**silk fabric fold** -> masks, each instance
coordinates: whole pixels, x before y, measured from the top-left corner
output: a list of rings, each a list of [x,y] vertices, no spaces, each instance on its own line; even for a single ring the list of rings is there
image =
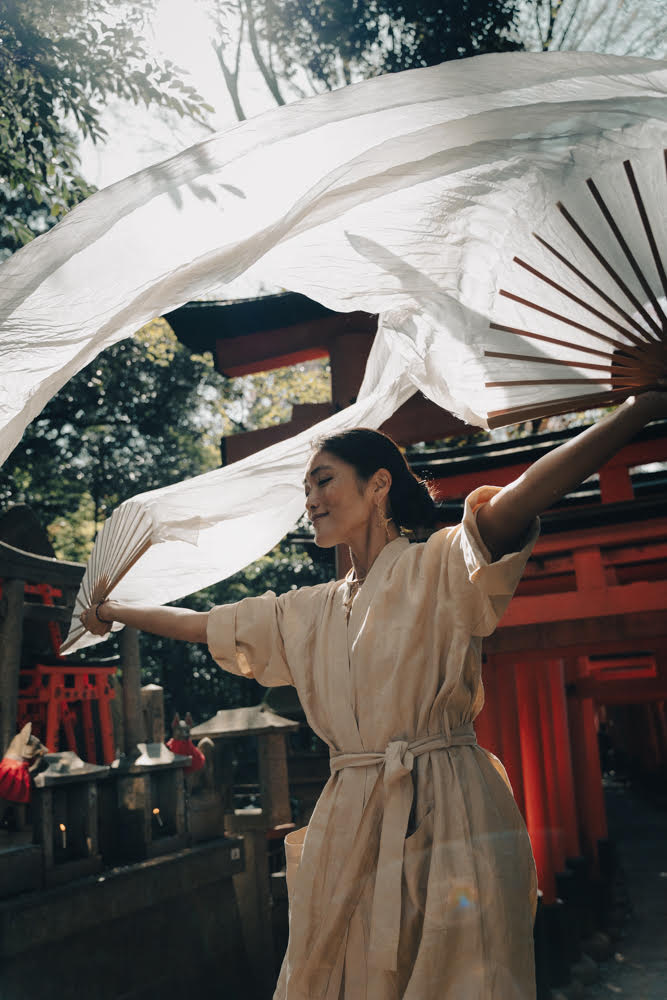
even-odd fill
[[[558,196],[572,196],[592,172],[611,185],[624,158],[634,157],[643,187],[656,192],[655,225],[664,225],[667,195],[660,195],[667,141],[667,62],[576,53],[512,53],[488,55],[375,79],[277,109],[237,125],[93,195],[0,267],[0,454],[3,461],[50,397],[104,348],[128,336],[151,318],[223,286],[242,273],[261,275],[341,311],[364,310],[381,315],[380,328],[356,407],[335,415],[323,426],[226,469],[135,498],[151,514],[155,543],[113,592],[117,600],[171,601],[234,572],[270,548],[293,525],[301,510],[300,483],[311,437],[319,431],[361,424],[378,427],[415,389],[480,427],[499,400],[487,385],[482,363],[489,321],[515,249],[541,224],[551,233],[550,210]]]

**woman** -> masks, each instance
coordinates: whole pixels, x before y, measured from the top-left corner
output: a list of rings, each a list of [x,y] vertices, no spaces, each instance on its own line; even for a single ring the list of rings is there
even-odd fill
[[[323,791],[304,838],[301,832],[286,841],[291,909],[290,942],[275,997],[281,1000],[529,1000],[535,996],[532,935],[536,882],[528,836],[499,761],[476,744],[472,722],[482,708],[481,637],[491,633],[510,600],[538,532],[537,515],[588,476],[651,419],[666,414],[665,394],[657,391],[629,400],[599,423],[536,462],[522,477],[502,489],[482,486],[467,498],[461,525],[433,532],[425,543],[411,544],[399,529],[433,525],[436,507],[391,440],[378,432],[358,429],[318,441],[305,473],[306,508],[319,546],[348,544],[353,568],[345,579],[276,596],[271,593],[203,613],[176,608],[142,608],[105,601],[81,616],[86,628],[103,635],[115,621],[174,638],[207,643],[220,666],[268,685],[295,684],[311,727],[330,746],[332,776]]]

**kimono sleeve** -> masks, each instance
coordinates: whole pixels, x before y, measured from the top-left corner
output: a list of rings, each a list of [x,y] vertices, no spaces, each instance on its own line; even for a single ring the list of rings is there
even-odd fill
[[[472,617],[472,635],[483,636],[491,634],[507,608],[522,575],[540,530],[539,518],[535,519],[529,530],[522,548],[504,555],[496,561],[491,561],[491,556],[482,539],[477,524],[476,511],[499,491],[502,487],[482,486],[475,490],[466,498],[463,517],[458,530],[458,544],[468,582],[474,589],[474,605]]]
[[[215,606],[209,613],[207,627],[207,641],[212,658],[224,669],[232,673],[255,680],[267,687],[295,684],[287,660],[281,624],[281,599],[270,591],[259,597],[247,598],[235,604]]]

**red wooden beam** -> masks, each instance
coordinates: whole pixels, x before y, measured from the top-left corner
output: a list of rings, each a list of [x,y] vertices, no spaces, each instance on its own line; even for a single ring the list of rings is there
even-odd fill
[[[268,372],[279,368],[299,365],[312,360],[328,357],[328,349],[314,347],[283,354],[276,354],[269,358],[261,357],[257,360],[250,360],[237,363],[225,362],[223,368],[222,363],[218,357],[218,368],[228,377],[238,377],[261,372]]]
[[[602,497],[603,502],[612,502],[634,498],[627,471],[637,466],[667,459],[667,441],[663,437],[650,440],[631,442],[615,455],[613,461],[600,469]],[[467,472],[456,473],[434,479],[440,496],[452,498],[464,497],[479,485],[488,483],[503,486],[517,478],[532,464],[527,461],[519,461],[500,467],[487,470],[473,469]]]
[[[515,596],[500,622],[501,628],[560,621],[574,622],[580,619],[612,617],[651,611],[667,612],[667,588],[663,581],[640,581],[631,584],[540,596]]]
[[[595,529],[587,528],[577,531],[569,531],[551,535],[544,535],[539,538],[534,549],[534,555],[545,555],[551,553],[563,553],[580,548],[588,548],[592,545],[609,548],[626,544],[637,545],[643,543],[651,544],[655,541],[664,541],[667,536],[667,517],[656,517],[644,522],[634,521],[621,524],[608,524]]]

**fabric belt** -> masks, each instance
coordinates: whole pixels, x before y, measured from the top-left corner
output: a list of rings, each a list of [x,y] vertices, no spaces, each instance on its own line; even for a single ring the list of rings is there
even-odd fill
[[[383,764],[384,806],[371,917],[371,931],[369,947],[369,961],[373,966],[396,971],[400,928],[403,857],[403,848],[413,801],[413,784],[411,775],[415,758],[424,754],[449,748],[476,744],[476,735],[472,724],[466,724],[447,734],[443,733],[410,741],[398,740],[391,741],[384,752],[332,753],[330,759],[331,774],[349,767],[366,767]]]

